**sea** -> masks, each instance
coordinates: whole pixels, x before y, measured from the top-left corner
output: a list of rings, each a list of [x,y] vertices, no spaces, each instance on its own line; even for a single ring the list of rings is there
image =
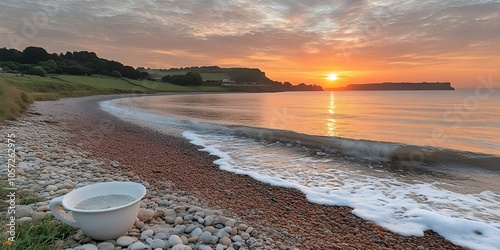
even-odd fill
[[[386,229],[407,236],[422,236],[425,230],[433,230],[453,243],[471,249],[500,249],[500,89],[478,89],[472,90],[442,91],[368,91],[314,92],[186,94],[132,97],[101,102],[102,109],[124,119],[134,119],[146,123],[179,129],[188,141],[218,158],[215,162],[222,170],[250,176],[256,180],[273,185],[296,189],[305,194],[309,202],[326,205],[351,207],[355,215],[380,225]]]

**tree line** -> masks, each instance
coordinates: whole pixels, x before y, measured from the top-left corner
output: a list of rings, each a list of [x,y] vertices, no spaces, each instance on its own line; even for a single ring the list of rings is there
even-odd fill
[[[97,56],[95,52],[82,51],[78,52],[54,53],[49,53],[43,48],[30,46],[21,51],[14,49],[0,48],[0,66],[4,71],[11,72],[15,72],[45,76],[45,74],[57,74],[86,75],[97,74],[108,75],[116,77],[126,77],[132,79],[148,78],[147,72],[142,72],[118,62],[101,58]]]
[[[45,76],[51,74],[90,75],[95,74],[108,75],[114,77],[124,77],[132,79],[143,79],[154,80],[142,66],[136,69],[118,62],[98,57],[95,52],[84,51],[60,53],[48,53],[44,48],[31,46],[21,51],[16,49],[0,48],[0,68],[6,72]],[[189,71],[185,75],[169,74],[162,77],[160,81],[181,85],[203,85],[203,80],[200,73],[223,73],[229,75],[231,79],[237,82],[253,82],[268,85],[272,91],[309,91],[314,90],[319,91],[323,90],[320,86],[303,84],[292,85],[288,82],[284,83],[272,80],[266,77],[265,73],[256,68],[221,68],[217,66],[193,66],[195,67],[173,68],[160,70],[165,72],[182,70],[183,71]],[[222,81],[211,81],[219,83]]]
[[[203,80],[200,73],[196,72],[187,72],[186,74],[182,75],[166,75],[161,78],[162,83],[163,82],[167,82],[179,85],[201,85],[203,84]]]

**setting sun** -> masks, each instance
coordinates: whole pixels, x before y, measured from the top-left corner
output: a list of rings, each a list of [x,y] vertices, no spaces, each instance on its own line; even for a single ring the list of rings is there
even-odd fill
[[[337,79],[337,75],[333,73],[332,73],[328,75],[328,80],[333,81]]]

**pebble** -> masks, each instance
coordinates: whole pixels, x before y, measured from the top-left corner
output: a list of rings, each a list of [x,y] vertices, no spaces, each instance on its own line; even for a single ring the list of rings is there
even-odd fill
[[[135,241],[135,239],[129,236],[122,236],[118,238],[117,241],[116,240],[118,246],[128,246],[134,243]]]
[[[174,221],[175,226],[176,225],[179,225],[183,223],[184,221],[182,217],[176,217]]]
[[[152,238],[154,233],[154,231],[150,229],[146,230],[141,233],[141,236],[145,236],[149,238]]]
[[[33,221],[33,218],[29,217],[23,217],[17,220],[17,222],[22,224],[23,223],[29,223]]]
[[[249,227],[245,224],[240,224],[237,226],[237,230],[244,231]]]
[[[229,237],[230,236],[229,233],[224,230],[219,230],[217,234],[215,235],[220,238],[226,237]]]
[[[199,228],[197,228],[193,230],[190,235],[193,237],[199,236],[203,233],[201,229]]]
[[[140,208],[137,216],[141,221],[146,222],[152,219],[153,219],[155,212],[152,210],[148,209]]]
[[[205,243],[208,244],[210,241],[212,237],[212,234],[210,232],[206,231],[207,232],[203,232],[200,236],[200,240]]]
[[[130,250],[151,250],[151,247],[146,245],[143,243],[139,241],[134,243],[127,248]]]
[[[25,217],[30,217],[32,212],[32,210],[30,208],[26,207],[18,207],[16,210],[16,217],[20,218]]]
[[[168,241],[170,246],[174,246],[179,244],[183,244],[183,242],[181,238],[177,235],[172,235],[170,236]]]
[[[205,245],[198,245],[197,248],[198,246],[198,250],[213,250],[213,248],[209,246]]]
[[[231,239],[227,237],[222,237],[224,238],[220,238],[219,243],[223,245],[228,246],[231,244]]]
[[[193,249],[189,246],[184,245],[180,244],[181,245],[174,245],[176,246],[172,247],[172,250],[191,250]]]
[[[165,241],[164,241],[160,239],[153,239],[153,241],[152,239],[150,243],[149,241],[149,245],[153,248],[164,248],[166,246]]]
[[[84,245],[78,246],[73,249],[75,250],[99,250],[98,247],[92,244],[86,244]]]
[[[97,245],[98,250],[115,250],[115,245],[109,242],[102,242]]]
[[[160,239],[164,240],[162,239],[167,239],[168,237],[166,233],[157,233],[154,237],[154,239]]]

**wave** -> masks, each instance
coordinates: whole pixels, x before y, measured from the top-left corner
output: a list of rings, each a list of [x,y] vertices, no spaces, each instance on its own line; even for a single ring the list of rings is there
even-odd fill
[[[236,134],[269,141],[278,141],[285,142],[323,151],[329,153],[339,153],[363,159],[372,160],[397,162],[400,161],[414,161],[421,162],[450,164],[464,166],[480,167],[491,170],[500,170],[500,157],[495,155],[483,154],[471,152],[426,146],[421,146],[387,142],[323,136],[305,134],[292,131],[270,129],[241,126],[228,126]]]
[[[272,142],[282,142],[297,146],[300,146],[326,153],[338,153],[366,160],[401,162],[409,161],[414,162],[422,162],[438,164],[451,164],[454,166],[461,166],[478,167],[490,170],[500,170],[500,156],[442,148],[427,146],[410,145],[399,143],[324,136],[306,134],[293,131],[236,125],[229,125],[217,124],[192,120],[188,120],[162,114],[151,113],[151,111],[117,105],[115,100],[100,102],[101,109],[115,114],[119,116],[143,120],[159,124],[177,127],[185,129],[189,129],[242,136]]]

